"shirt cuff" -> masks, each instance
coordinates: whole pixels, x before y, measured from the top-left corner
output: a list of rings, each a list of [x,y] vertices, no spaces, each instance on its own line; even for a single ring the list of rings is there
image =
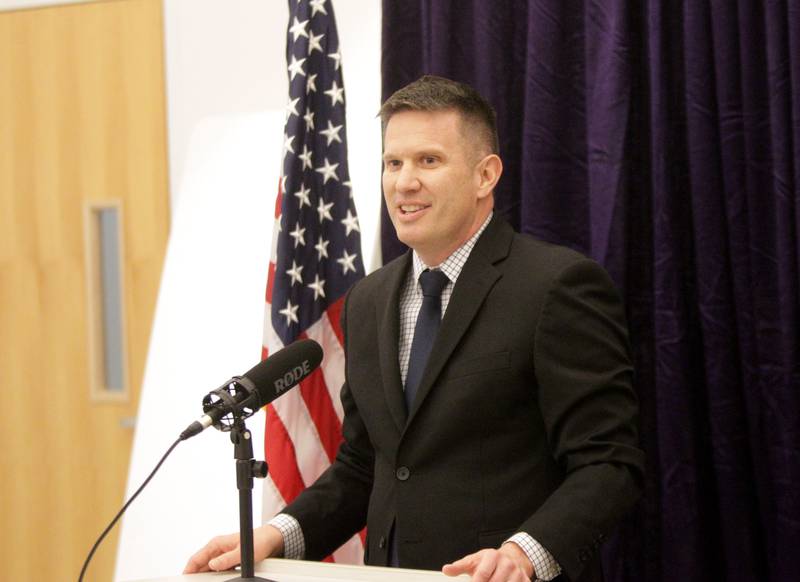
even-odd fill
[[[524,532],[519,532],[508,539],[504,543],[512,542],[518,545],[528,557],[533,565],[535,574],[534,580],[548,582],[561,574],[561,567],[550,553],[537,541],[528,534]]]
[[[267,522],[267,524],[276,527],[280,532],[283,538],[284,544],[284,548],[283,557],[287,559],[303,559],[305,552],[305,546],[304,537],[299,522],[293,517],[287,514],[280,513]]]

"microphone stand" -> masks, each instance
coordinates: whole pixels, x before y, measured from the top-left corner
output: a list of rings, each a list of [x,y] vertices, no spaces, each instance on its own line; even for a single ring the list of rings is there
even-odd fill
[[[244,420],[241,416],[235,415],[230,437],[231,441],[234,445],[236,464],[237,486],[239,493],[240,548],[241,552],[241,576],[231,579],[225,582],[242,582],[246,581],[275,582],[274,580],[254,576],[254,552],[252,510],[252,491],[254,478],[265,478],[269,470],[266,461],[255,461],[253,457],[252,435],[246,427]]]

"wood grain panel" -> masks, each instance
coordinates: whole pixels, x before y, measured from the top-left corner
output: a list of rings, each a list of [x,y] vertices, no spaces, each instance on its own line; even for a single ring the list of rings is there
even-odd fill
[[[95,539],[122,504],[133,433],[119,422],[136,411],[169,226],[161,1],[157,0],[121,0],[0,13],[0,206],[0,387],[13,412],[13,422],[0,423],[0,464],[4,477],[0,482],[0,559],[8,579],[75,580],[84,558]],[[89,394],[88,330],[83,229],[85,201],[121,198],[124,210],[123,236],[127,351],[132,399],[123,403],[90,403]],[[94,558],[87,580],[111,580],[118,536],[114,532]]]

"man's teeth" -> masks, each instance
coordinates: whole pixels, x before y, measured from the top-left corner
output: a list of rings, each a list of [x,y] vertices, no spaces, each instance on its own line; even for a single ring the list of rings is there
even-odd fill
[[[420,205],[401,205],[400,207],[403,212],[408,213],[415,212],[424,208],[424,206]]]

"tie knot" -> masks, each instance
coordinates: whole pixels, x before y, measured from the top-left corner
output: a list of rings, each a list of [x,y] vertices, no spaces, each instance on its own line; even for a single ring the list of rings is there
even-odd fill
[[[429,270],[427,269],[419,275],[419,280],[422,290],[424,296],[433,297],[440,297],[444,288],[449,281],[448,277],[440,270]]]

